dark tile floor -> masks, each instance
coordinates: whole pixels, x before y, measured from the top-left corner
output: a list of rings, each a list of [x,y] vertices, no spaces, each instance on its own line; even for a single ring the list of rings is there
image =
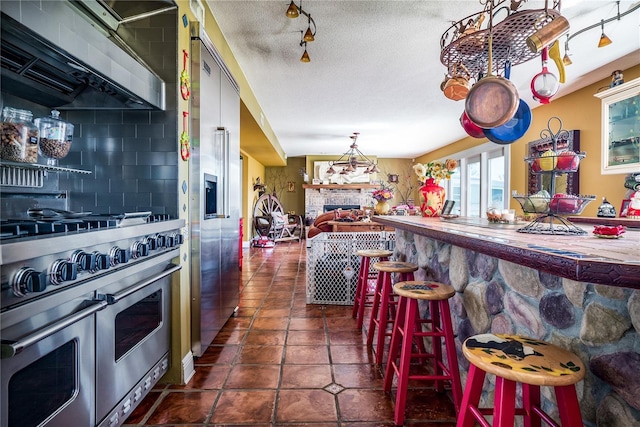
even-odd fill
[[[236,317],[231,318],[202,357],[196,360],[196,373],[187,385],[157,385],[127,420],[125,426],[309,426],[320,427],[393,426],[394,392],[390,395],[383,392],[381,370],[373,362],[372,351],[366,347],[366,333],[357,329],[349,306],[306,305],[305,244],[281,242],[273,249],[245,249],[239,310]],[[414,384],[408,395],[405,426],[455,426],[455,412],[449,396],[439,394],[425,384]]]

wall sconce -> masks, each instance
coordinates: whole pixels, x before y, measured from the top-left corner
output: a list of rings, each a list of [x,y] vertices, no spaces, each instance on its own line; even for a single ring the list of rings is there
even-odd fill
[[[301,30],[301,36],[300,47],[304,46],[304,52],[300,60],[302,62],[310,62],[310,58],[306,48],[307,47],[307,43],[315,41],[316,27],[315,22],[309,13],[302,9],[302,1],[300,0],[300,5],[295,4],[294,0],[292,0],[286,12],[286,17],[294,19],[298,17],[302,14],[308,18],[308,27],[306,32]],[[313,29],[310,27],[313,26]]]

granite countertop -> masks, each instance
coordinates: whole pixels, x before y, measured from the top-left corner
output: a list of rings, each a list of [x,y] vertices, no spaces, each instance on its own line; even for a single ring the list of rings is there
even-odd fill
[[[514,224],[491,224],[486,219],[472,218],[445,219],[441,218],[425,218],[417,216],[376,216],[375,221],[387,225],[421,235],[549,273],[577,281],[615,286],[630,287],[640,289],[640,229],[629,227],[621,239],[607,239],[599,238],[592,234],[593,225],[575,224],[588,232],[584,235],[556,235],[519,233],[515,231],[529,223],[525,222]]]

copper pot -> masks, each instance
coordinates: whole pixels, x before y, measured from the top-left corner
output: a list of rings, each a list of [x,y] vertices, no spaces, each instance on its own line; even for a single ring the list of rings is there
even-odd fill
[[[465,98],[469,92],[470,88],[469,78],[470,80],[470,74],[467,68],[461,64],[456,64],[454,67],[454,71],[452,77],[446,81],[443,90],[444,94],[446,97],[455,101],[461,100]]]

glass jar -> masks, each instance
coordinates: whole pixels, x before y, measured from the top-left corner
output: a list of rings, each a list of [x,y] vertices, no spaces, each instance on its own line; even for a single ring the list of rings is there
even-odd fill
[[[69,152],[72,142],[74,125],[59,118],[60,112],[57,110],[52,110],[50,116],[36,119],[35,122],[39,129],[39,146],[40,154],[48,159],[48,164],[55,164],[57,160],[66,157]]]
[[[4,107],[2,113],[0,151],[0,158],[11,161],[26,163],[36,163],[38,159],[38,127],[32,122],[33,116],[31,111],[18,109],[9,107]]]

